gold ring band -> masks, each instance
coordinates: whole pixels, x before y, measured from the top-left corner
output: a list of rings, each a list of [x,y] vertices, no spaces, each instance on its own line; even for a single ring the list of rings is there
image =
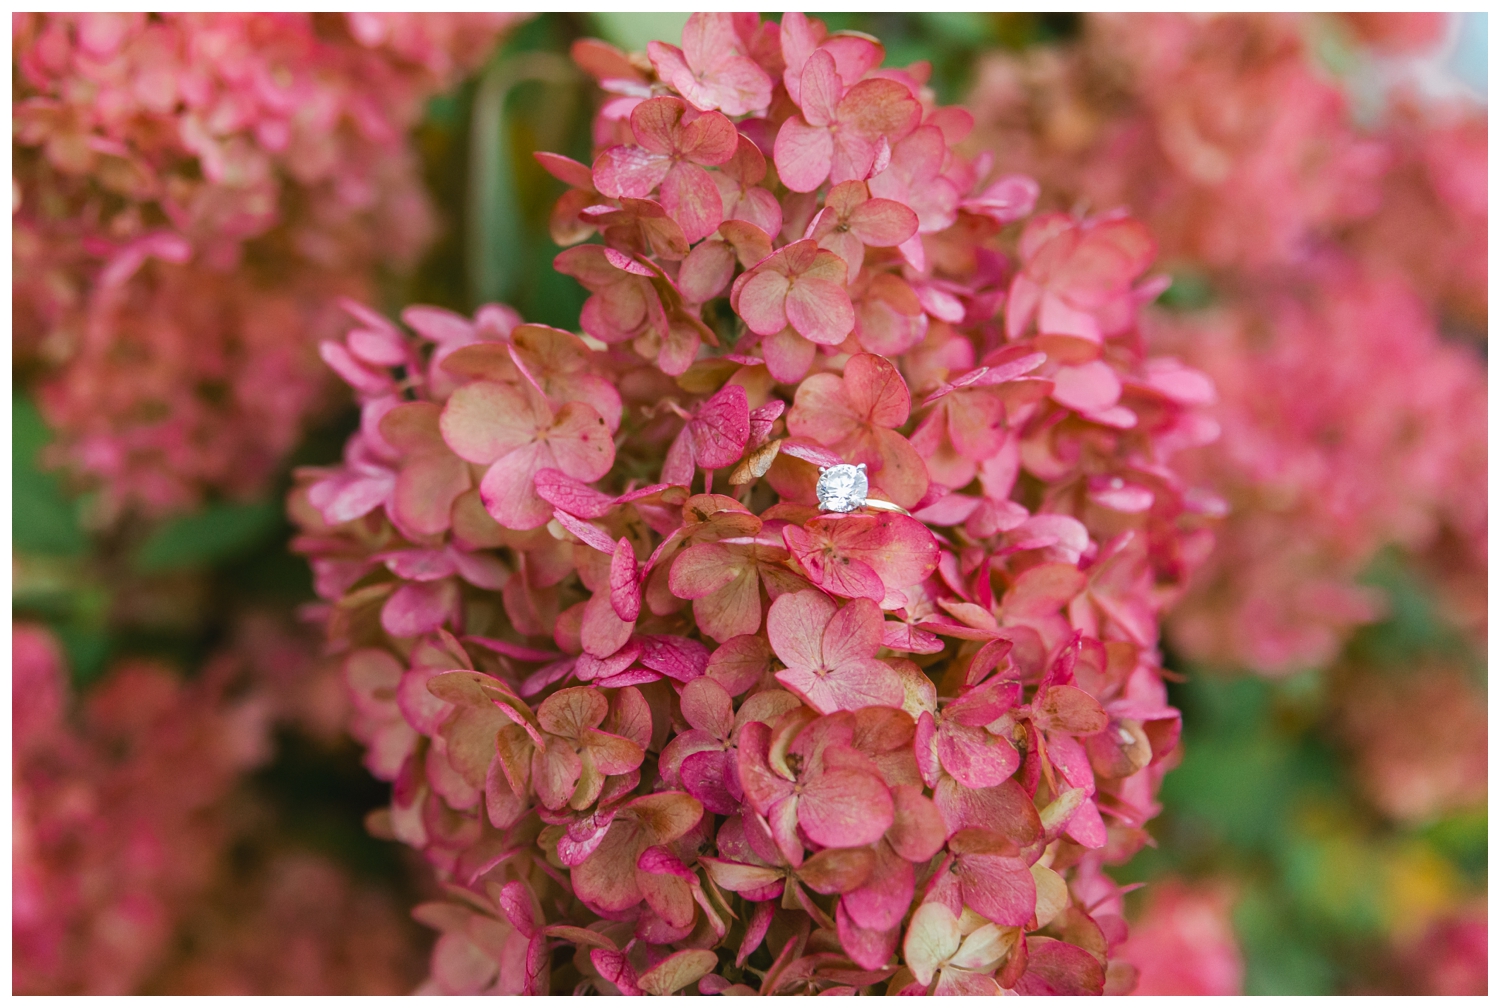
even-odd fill
[[[891,502],[872,498],[867,498],[862,506],[864,508],[873,510],[893,513],[910,516],[909,511]]]

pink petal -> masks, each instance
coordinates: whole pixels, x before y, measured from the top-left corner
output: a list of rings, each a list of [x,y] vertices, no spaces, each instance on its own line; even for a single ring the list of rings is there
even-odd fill
[[[827,666],[836,669],[850,661],[874,657],[880,645],[881,614],[876,604],[868,598],[857,598],[843,606],[831,617],[823,633],[822,648],[823,660]]]
[[[936,745],[939,757],[945,770],[965,787],[976,789],[997,785],[1011,776],[1020,765],[1020,756],[1009,743],[991,735],[983,728],[946,722],[937,735]]]
[[[793,192],[813,192],[827,178],[833,161],[834,141],[826,127],[809,125],[801,116],[794,116],[783,123],[777,135],[774,150],[774,159],[778,173],[783,183]]]
[[[934,802],[923,794],[918,784],[900,784],[891,789],[895,807],[895,818],[886,838],[894,852],[913,864],[922,864],[930,860],[943,846],[948,834],[943,819]]]
[[[729,775],[734,773],[734,755],[724,751],[702,751],[689,755],[682,763],[680,774],[684,790],[700,801],[708,812],[724,815],[734,814],[740,810],[740,800],[730,790],[728,785]]]
[[[715,232],[723,221],[723,204],[718,188],[705,170],[694,164],[680,161],[670,170],[661,184],[661,203],[681,227],[684,237],[689,244],[694,243]]]
[[[789,383],[800,382],[810,368],[816,356],[816,346],[789,326],[772,335],[764,338],[761,345],[766,365],[771,374],[778,382]]]
[[[534,488],[541,498],[558,509],[582,519],[593,519],[603,517],[616,502],[613,498],[556,469],[547,468],[539,471],[534,478]]]
[[[689,682],[703,675],[707,665],[709,653],[708,648],[696,640],[676,635],[660,634],[641,637],[642,653],[640,660],[643,665],[660,672],[680,682]]]
[[[900,926],[883,931],[862,928],[850,918],[841,900],[835,911],[836,923],[839,942],[850,959],[863,968],[873,970],[884,968],[895,953],[900,936]],[[848,992],[853,993],[853,988],[845,988]]]
[[[797,813],[798,823],[809,839],[823,847],[859,847],[877,841],[891,825],[894,813],[889,790],[876,776],[856,771],[838,770],[819,774],[804,786]]]
[[[390,389],[392,384],[390,377],[367,368],[353,357],[344,345],[331,341],[324,341],[319,346],[319,353],[323,360],[351,386],[357,390],[368,394],[377,395]]]
[[[906,205],[889,199],[875,198],[865,202],[855,209],[849,218],[850,231],[866,244],[879,247],[898,246],[916,233],[918,225],[917,215]]]
[[[767,618],[767,635],[774,653],[789,667],[809,669],[822,667],[821,644],[824,630],[837,608],[834,602],[823,593],[814,589],[783,595],[772,603]]]
[[[1104,969],[1096,958],[1084,949],[1069,943],[1045,937],[1027,937],[1027,970],[1014,987],[1016,993],[1027,995],[1060,995],[1064,996],[1097,995],[1103,993],[1105,978]]]
[[[381,623],[383,628],[394,637],[411,637],[435,631],[444,623],[455,616],[459,601],[458,583],[450,578],[436,581],[407,584],[397,589],[386,602],[381,611]]]
[[[846,598],[862,598],[878,602],[885,598],[888,587],[874,569],[862,560],[848,555],[825,557],[824,541],[807,530],[789,524],[782,529],[784,540],[813,583],[828,592]]]
[[[850,358],[844,369],[844,389],[853,412],[874,426],[894,428],[904,424],[910,412],[910,396],[904,380],[894,366],[885,358],[871,354],[858,354]]]
[[[519,530],[536,528],[546,524],[552,514],[552,508],[538,497],[532,485],[532,478],[537,470],[554,465],[556,461],[546,444],[532,444],[508,454],[490,466],[480,484],[480,494],[486,510],[502,526]]]
[[[443,550],[407,549],[378,555],[377,559],[383,560],[390,571],[406,581],[430,581],[449,576],[455,572],[455,566],[451,557]]]
[[[771,649],[765,639],[757,635],[747,634],[730,638],[712,653],[706,671],[706,676],[721,684],[726,691],[734,697],[744,693],[759,682],[769,667]]]
[[[634,622],[622,620],[615,611],[606,592],[591,597],[586,605],[582,625],[582,641],[584,650],[596,657],[603,658],[611,655],[626,644],[634,628]]]
[[[763,336],[775,334],[787,326],[786,304],[790,283],[787,277],[771,270],[763,268],[754,272],[740,290],[736,309],[752,331]]]
[[[1019,858],[985,854],[970,854],[961,858],[958,875],[962,883],[964,903],[993,922],[1005,926],[1024,926],[1034,914],[1036,903],[1035,881],[1025,861]]]
[[[726,206],[726,215],[731,218],[740,220],[756,226],[768,235],[781,232],[783,221],[781,206],[774,196],[764,188],[755,187],[745,191],[732,207]]]
[[[879,42],[866,36],[851,34],[837,34],[827,38],[821,48],[833,58],[840,79],[847,83],[857,82],[880,65],[885,56],[884,46]]]
[[[845,894],[841,902],[851,921],[862,928],[875,931],[890,931],[899,927],[909,907],[915,891],[915,874],[912,864],[895,855],[886,844],[878,844],[876,850],[878,859],[875,869],[861,887]]]
[[[634,622],[640,614],[641,600],[641,586],[637,573],[637,562],[628,539],[622,537],[616,545],[611,562],[610,577],[610,601],[618,617],[625,622]]]
[[[821,714],[831,714],[841,710],[853,711],[868,707],[899,706],[905,696],[899,678],[893,670],[883,662],[872,658],[852,660],[825,674],[802,668],[789,668],[776,674],[776,678]]]
[[[903,622],[891,621],[884,621],[882,625],[881,645],[892,650],[923,654],[933,654],[942,651],[944,646],[941,640],[932,634]]]
[[[921,115],[921,106],[911,95],[907,88],[897,82],[880,78],[869,78],[853,85],[838,104],[837,115],[844,132],[861,138],[872,143],[878,137],[885,136],[893,143],[902,139],[917,126]],[[933,167],[934,174],[941,168],[940,164]],[[867,162],[865,171],[871,166]]]
[[[687,107],[680,98],[669,96],[661,96],[648,99],[638,104],[632,111],[630,118],[631,131],[637,143],[650,152],[661,155],[671,155],[679,152],[682,123]]]
[[[568,475],[585,482],[598,479],[608,473],[614,461],[615,450],[611,433],[604,419],[592,406],[577,402],[567,402],[558,412],[551,428],[545,436],[556,460],[556,467]]]
[[[734,713],[731,694],[712,677],[705,676],[693,680],[684,687],[681,696],[681,708],[684,719],[691,725],[721,739],[728,739],[734,727]]]
[[[682,129],[679,148],[680,155],[699,165],[711,166],[723,164],[733,157],[738,147],[739,136],[732,122],[718,111],[699,116],[688,123]]]
[[[749,418],[748,401],[745,389],[739,385],[727,385],[699,407],[690,423],[696,460],[699,466],[709,469],[721,468],[738,460],[742,454],[749,437]]]
[[[826,127],[835,121],[839,101],[843,94],[843,89],[832,54],[820,48],[812,54],[802,68],[798,103],[802,110],[803,118],[813,126]]]
[[[685,300],[692,304],[702,304],[721,294],[728,285],[734,273],[735,254],[727,243],[720,241],[704,241],[697,245],[683,261],[678,274],[678,285]]]
[[[572,159],[559,154],[537,151],[532,155],[547,172],[574,189],[593,190],[593,183],[591,168]]]
[[[805,276],[796,280],[786,295],[784,309],[787,320],[798,333],[815,343],[826,345],[836,345],[843,342],[853,329],[855,319],[853,307],[846,289],[839,283]]]
[[[593,168],[594,185],[600,193],[615,198],[643,198],[648,196],[662,183],[672,166],[671,158],[635,145],[618,145],[603,152],[596,158]]]
[[[962,207],[970,212],[987,216],[999,223],[1004,224],[1023,219],[1031,214],[1040,193],[1040,187],[1035,180],[1023,175],[1008,175],[998,179],[979,194],[963,201]]]
[[[551,412],[540,396],[522,394],[512,387],[488,381],[476,381],[461,387],[451,395],[441,414],[440,427],[443,439],[459,457],[477,464],[488,464],[519,448],[530,444],[538,431],[546,428],[552,421]]]
[[[1082,412],[1102,411],[1118,403],[1122,388],[1120,380],[1114,369],[1103,361],[1094,361],[1083,365],[1060,367],[1052,377],[1054,382],[1052,398],[1059,403]]]
[[[683,551],[673,562],[669,577],[670,590],[677,598],[698,599],[714,594],[730,584],[740,575],[729,549],[720,543],[698,543]]]
[[[615,551],[615,543],[604,530],[593,524],[574,517],[562,511],[555,511],[553,517],[566,529],[592,548],[600,552],[612,555]]]
[[[436,535],[450,528],[453,504],[458,496],[470,488],[470,478],[468,468],[463,461],[450,453],[416,458],[403,465],[390,498],[391,518],[405,531],[419,535]]]
[[[771,729],[760,721],[749,721],[741,728],[737,749],[737,773],[748,804],[754,810],[764,815],[777,803],[791,795],[794,786],[791,782],[780,776],[769,766],[768,757]]]

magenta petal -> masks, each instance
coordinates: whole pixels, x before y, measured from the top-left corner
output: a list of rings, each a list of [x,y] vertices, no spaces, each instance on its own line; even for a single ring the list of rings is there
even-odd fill
[[[616,544],[605,531],[589,522],[576,518],[564,511],[557,510],[553,512],[553,517],[562,527],[576,536],[585,544],[602,553],[611,555],[615,552]]]
[[[707,811],[718,814],[729,815],[739,811],[739,803],[728,788],[726,774],[733,773],[733,755],[723,751],[704,751],[692,754],[683,760],[680,771],[680,777],[684,790],[699,800]]]
[[[935,635],[902,622],[883,621],[881,645],[892,650],[923,654],[932,654],[943,651],[944,643]]]
[[[595,684],[601,688],[621,688],[640,685],[660,681],[662,677],[659,673],[643,668],[633,668],[617,674],[594,680]]]
[[[1069,822],[1064,831],[1067,836],[1082,846],[1089,849],[1101,849],[1107,841],[1107,831],[1095,802],[1091,799],[1085,801]]]
[[[634,622],[621,620],[612,605],[608,594],[600,593],[591,597],[586,605],[582,625],[582,642],[585,651],[596,657],[603,658],[613,654],[624,646],[634,628]]]
[[[945,770],[964,786],[976,789],[998,785],[1013,774],[1020,764],[1019,755],[1009,743],[991,735],[983,728],[946,721],[938,734],[936,744],[939,757]]]
[[[384,629],[394,637],[411,637],[434,631],[457,614],[459,595],[457,582],[448,577],[442,580],[407,584],[397,589],[386,602],[381,611],[381,622]]]
[[[556,469],[541,469],[534,478],[534,487],[540,497],[555,508],[582,519],[596,519],[604,516],[615,503],[613,498]]]
[[[864,885],[844,895],[842,908],[847,911],[852,922],[863,928],[876,931],[885,931],[898,928],[911,903],[915,890],[915,872],[912,865],[892,852],[887,844],[883,843],[876,846],[877,856],[876,867]]]
[[[894,821],[894,806],[888,789],[880,779],[872,774],[853,770],[834,770],[819,774],[804,784],[797,812],[798,823],[811,841],[824,847],[855,847],[873,843],[881,837]]]
[[[620,619],[631,623],[639,616],[641,604],[641,586],[637,574],[637,563],[630,542],[622,537],[618,542],[611,560],[610,579],[610,595],[612,605]]]
[[[918,770],[925,784],[929,787],[936,787],[940,779],[941,766],[936,747],[937,727],[932,713],[924,710],[917,721],[914,742],[914,752]]]
[[[707,667],[709,654],[708,648],[698,641],[675,635],[650,635],[641,638],[641,663],[678,681],[686,683],[703,675]]]
[[[900,935],[900,925],[884,931],[863,928],[854,922],[845,908],[846,896],[836,908],[835,914],[839,940],[845,952],[856,964],[865,969],[880,969],[888,964],[895,952]]]
[[[594,183],[600,193],[612,197],[645,198],[664,180],[672,166],[672,159],[637,146],[621,145],[605,150],[596,160],[593,167]]]
[[[742,455],[749,437],[749,415],[746,391],[741,385],[727,385],[699,407],[690,424],[695,456],[699,466],[708,469],[720,468],[732,464]]]
[[[982,915],[1003,926],[1024,926],[1034,915],[1036,903],[1035,881],[1026,863],[1018,858],[995,855],[968,855],[961,859],[958,874],[962,884],[964,902]]]

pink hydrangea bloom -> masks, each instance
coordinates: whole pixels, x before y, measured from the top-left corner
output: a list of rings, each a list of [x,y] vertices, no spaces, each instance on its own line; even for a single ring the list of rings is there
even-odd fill
[[[653,43],[650,64],[589,41],[574,53],[610,92],[596,121],[593,168],[545,153],[539,160],[570,187],[551,218],[554,235],[575,243],[555,263],[590,291],[578,336],[521,324],[493,304],[468,321],[423,307],[405,311],[406,330],[353,304],[354,332],[323,350],[366,411],[341,465],[301,471],[289,505],[314,570],[331,651],[342,654],[367,767],[392,784],[392,801],[371,826],[420,850],[449,895],[419,912],[439,932],[426,993],[1111,993],[1129,990],[1117,893],[1100,869],[1138,851],[1179,732],[1161,680],[1158,620],[1209,547],[1214,514],[1175,471],[1173,452],[1212,441],[1209,379],[1179,361],[1146,357],[1136,310],[1160,291],[1149,233],[1125,215],[1033,217],[1018,238],[1001,227],[1030,216],[1038,185],[990,171],[953,148],[971,124],[966,112],[936,107],[921,67],[884,71],[879,43],[791,13],[780,23],[702,13],[690,17],[681,49]],[[887,510],[820,511],[819,472],[843,464]]]
[[[1203,885],[1191,887],[1177,878],[1152,883],[1145,910],[1132,924],[1129,939],[1121,949],[1121,957],[1139,972],[1139,983],[1134,993],[1144,996],[1231,996],[1243,994],[1244,963],[1229,915],[1234,901],[1228,891]]]
[[[15,14],[15,190],[13,217],[17,358],[40,382],[40,406],[62,438],[53,461],[106,491],[105,513],[129,506],[157,513],[191,506],[210,490],[246,495],[258,492],[332,390],[313,352],[318,336],[337,332],[336,296],[368,297],[374,268],[410,266],[433,234],[431,214],[406,137],[426,99],[478,63],[514,15],[109,14]]]
[[[269,706],[264,695],[233,696],[237,675],[233,663],[220,663],[190,685],[163,667],[143,662],[118,667],[88,697],[79,723],[70,707],[64,667],[54,640],[42,629],[18,623],[13,632],[15,735],[13,788],[16,841],[14,870],[15,990],[28,993],[132,994],[165,959],[179,918],[202,896],[232,835],[222,802],[243,773],[269,757]]]
[[[1002,169],[1029,172],[1043,181],[1042,205],[1127,205],[1149,226],[1165,258],[1207,279],[1217,300],[1208,312],[1145,313],[1148,345],[1210,375],[1219,392],[1209,411],[1225,435],[1212,453],[1184,455],[1183,468],[1221,497],[1229,515],[1216,552],[1171,621],[1174,643],[1191,659],[1279,675],[1332,663],[1354,628],[1381,616],[1383,597],[1358,581],[1380,549],[1399,546],[1438,582],[1446,614],[1479,640],[1484,632],[1482,576],[1487,567],[1484,472],[1486,383],[1481,360],[1447,337],[1484,328],[1487,212],[1483,109],[1454,100],[1435,105],[1400,91],[1375,126],[1357,124],[1345,86],[1318,68],[1307,38],[1328,26],[1306,15],[1091,16],[1080,44],[1068,50],[987,58],[972,100],[980,136]],[[1416,45],[1433,30],[1431,17],[1408,22],[1354,21],[1360,35]],[[1047,329],[1075,333],[1063,306]],[[1158,380],[1191,395],[1188,385],[1163,370]]]
[[[246,775],[270,758],[272,721],[332,746],[341,738],[348,712],[338,664],[313,660],[308,640],[264,614],[246,614],[234,632],[233,650],[216,658],[191,682],[155,663],[127,662],[114,666],[79,704],[69,695],[66,667],[50,633],[23,622],[13,625],[14,708],[13,799],[15,834],[13,893],[15,991],[25,994],[249,993],[404,993],[420,980],[424,943],[387,886],[358,881],[322,856],[286,846],[274,817],[244,787]]]

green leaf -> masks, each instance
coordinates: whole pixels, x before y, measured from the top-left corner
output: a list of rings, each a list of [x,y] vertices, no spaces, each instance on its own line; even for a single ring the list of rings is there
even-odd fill
[[[85,689],[104,676],[113,644],[110,633],[105,629],[80,620],[50,624],[66,655],[70,678],[74,687],[78,689]]]
[[[134,565],[140,573],[155,573],[193,567],[207,566],[243,556],[268,543],[277,532],[281,519],[280,509],[275,503],[264,501],[245,504],[224,503],[211,505],[203,511],[171,520],[160,527],[144,542],[134,557]]]
[[[23,396],[13,394],[13,547],[19,551],[43,554],[73,556],[83,552],[87,544],[86,538],[78,523],[76,503],[65,493],[57,476],[38,467],[40,453],[50,439],[50,433],[35,406]]]
[[[523,220],[522,187],[517,177],[517,151],[530,151],[530,142],[516,143],[517,120],[507,109],[519,85],[543,85],[539,98],[529,94],[530,102],[566,119],[571,117],[571,95],[578,76],[569,62],[557,53],[530,51],[495,60],[481,77],[473,103],[470,153],[466,262],[472,300],[477,304],[496,301],[516,302],[526,277],[530,237]]]

